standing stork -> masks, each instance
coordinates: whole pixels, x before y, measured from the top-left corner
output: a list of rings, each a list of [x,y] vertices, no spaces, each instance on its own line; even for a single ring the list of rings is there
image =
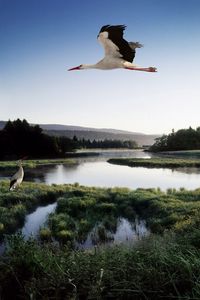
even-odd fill
[[[140,48],[143,46],[137,42],[127,42],[123,37],[123,33],[126,27],[125,25],[117,25],[113,26],[109,25],[104,25],[101,29],[97,37],[99,41],[103,46],[105,51],[105,57],[101,60],[95,64],[82,64],[76,67],[69,69],[68,71],[76,70],[89,69],[94,69],[109,70],[113,69],[120,68],[131,70],[143,71],[150,72],[155,72],[158,70],[154,67],[148,67],[146,68],[137,66],[132,63],[136,52],[136,48]]]
[[[10,186],[9,190],[11,191],[13,190],[21,184],[23,180],[24,175],[24,171],[22,165],[22,159],[18,161],[18,164],[19,168],[17,172],[11,177],[10,182]]]

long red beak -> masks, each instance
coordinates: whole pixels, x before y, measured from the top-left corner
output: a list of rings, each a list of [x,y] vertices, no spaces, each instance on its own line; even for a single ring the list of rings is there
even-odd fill
[[[76,66],[78,67],[74,67],[70,69],[67,70],[69,71],[76,70],[80,70],[80,66]]]

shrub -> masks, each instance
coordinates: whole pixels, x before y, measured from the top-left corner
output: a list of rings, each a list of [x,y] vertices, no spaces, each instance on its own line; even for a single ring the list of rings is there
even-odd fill
[[[41,239],[44,240],[50,240],[52,235],[51,230],[48,228],[41,228],[39,234]]]

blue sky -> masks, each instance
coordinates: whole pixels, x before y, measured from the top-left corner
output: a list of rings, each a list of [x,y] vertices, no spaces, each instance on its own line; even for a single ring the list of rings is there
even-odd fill
[[[200,0],[127,0],[123,1],[111,0],[73,0],[0,0],[0,120],[23,118],[32,123],[51,123],[76,125],[100,128],[114,128],[147,133],[169,133],[173,127],[176,130],[191,126],[195,128],[200,126],[200,87],[199,83],[200,71]],[[130,41],[138,41],[144,44],[144,48],[138,49],[134,63],[145,67],[154,66],[158,68],[158,73],[148,73],[124,70],[115,70],[109,71],[91,70],[68,72],[68,68],[84,63],[95,63],[103,57],[104,53],[96,38],[99,30],[104,24],[127,24],[124,38]]]

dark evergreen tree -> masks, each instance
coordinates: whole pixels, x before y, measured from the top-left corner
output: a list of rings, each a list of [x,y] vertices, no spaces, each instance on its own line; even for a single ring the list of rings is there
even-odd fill
[[[189,129],[181,129],[176,132],[172,131],[173,132],[168,135],[164,135],[161,137],[156,139],[156,142],[150,147],[150,151],[156,151],[154,152],[163,151],[167,151],[188,150],[195,150],[200,149],[200,130],[199,126],[196,130],[189,127]]]

